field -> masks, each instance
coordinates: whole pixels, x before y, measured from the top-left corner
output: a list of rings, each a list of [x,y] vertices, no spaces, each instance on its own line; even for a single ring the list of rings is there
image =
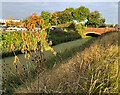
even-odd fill
[[[43,1],[45,2],[3,2],[3,15],[0,21],[0,47],[0,63],[0,94],[4,95],[29,94],[33,95],[40,94],[68,94],[73,95],[71,94],[100,95],[107,95],[112,94],[118,95],[120,92],[120,68],[120,60],[119,51],[120,45],[119,41],[120,27],[119,23],[117,21],[117,17],[116,12],[118,6],[117,2],[104,2],[102,3],[92,2],[88,4],[87,2],[49,2]]]
[[[47,30],[43,29],[35,31],[34,30],[30,31],[25,31],[3,32],[2,35],[2,60],[1,58],[2,64],[2,77],[3,79],[2,84],[3,94],[24,93],[35,93],[33,92],[42,93],[86,93],[90,94],[101,93],[119,93],[118,83],[119,85],[118,76],[119,78],[118,69],[118,62],[119,58],[118,53],[118,31],[113,31],[107,32],[97,37],[85,37],[85,35],[83,39],[79,32],[73,31],[69,31],[57,30]]]
[[[16,56],[20,59],[20,64],[17,65],[18,69],[15,68],[12,63],[13,63],[15,58],[14,56],[2,58],[2,64],[4,83],[3,88],[7,88],[6,89],[5,93],[9,93],[9,94],[13,92],[22,93],[20,92],[26,93],[41,92],[41,93],[45,92],[50,93],[104,93],[108,93],[108,92],[112,93],[116,93],[119,91],[118,88],[118,82],[119,84],[118,77],[119,77],[118,70],[118,62],[119,58],[118,53],[118,42],[117,38],[118,32],[111,32],[109,33],[103,34],[103,35],[97,38],[86,38],[68,42],[66,43],[59,44],[50,48],[53,48],[55,52],[56,51],[57,51],[57,55],[52,54],[50,50],[48,50],[44,52],[44,56],[46,60],[44,64],[46,64],[44,68],[41,65],[40,72],[37,67],[35,67],[36,63],[32,61],[29,61],[29,68],[28,70],[27,68],[26,59],[24,58],[24,54],[19,54]],[[21,70],[23,65],[26,67],[25,71]],[[33,50],[30,55],[34,54]],[[30,71],[32,73],[28,73],[29,69]],[[35,54],[38,54],[38,50],[37,53]],[[4,80],[7,79],[7,81]],[[45,71],[44,70],[45,67]]]

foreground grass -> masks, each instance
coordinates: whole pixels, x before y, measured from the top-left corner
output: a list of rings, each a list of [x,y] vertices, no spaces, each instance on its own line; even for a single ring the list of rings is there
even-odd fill
[[[3,62],[2,68],[4,80],[6,78],[8,79],[7,83],[5,83],[3,87],[4,87],[4,90],[6,87],[6,92],[4,93],[8,94],[12,94],[16,88],[17,89],[19,86],[23,85],[25,87],[30,88],[28,87],[26,82],[32,83],[30,82],[33,81],[34,81],[37,76],[36,70],[32,71],[31,72],[31,79],[30,77],[28,78],[29,75],[26,73],[28,73],[27,71],[23,73],[24,72],[20,69],[19,70],[17,74],[16,71],[12,63],[12,59],[14,62],[14,57],[7,57],[2,60]],[[91,38],[87,38],[85,39],[81,39],[74,41],[66,43],[60,44],[56,46],[53,46],[54,50],[58,51],[57,52],[57,56],[56,57],[50,52],[52,51],[47,51],[45,52],[45,56],[47,60],[45,64],[46,64],[47,70],[49,70],[53,68],[56,63],[60,63],[61,61],[61,64],[64,60],[68,60],[67,59],[72,57],[77,51],[78,50],[79,52],[79,48],[82,47],[84,48],[83,44],[84,44],[89,41],[91,40]],[[20,55],[22,54],[18,55],[19,58],[23,65],[24,64],[26,66],[25,62],[24,55]],[[31,62],[31,66],[32,64],[34,69],[35,69],[34,66],[34,62]],[[19,68],[20,68],[20,64],[18,64]],[[30,69],[32,70],[32,68]]]
[[[86,42],[92,38],[87,38],[85,39],[81,39],[74,41],[69,42],[60,44],[52,47],[56,52],[57,50],[57,53],[63,53],[67,50],[71,50],[73,48],[78,47],[85,43]],[[14,60],[14,56],[8,56],[10,57],[6,57],[2,59],[2,67],[3,71],[2,69],[3,73],[3,77],[6,77],[7,73],[8,75],[10,70],[10,72],[15,72],[15,69],[13,65]],[[54,56],[51,52],[50,50],[49,50],[45,52],[45,57],[47,61],[48,59],[48,62],[50,65],[49,60],[52,60],[50,59],[55,57]],[[24,54],[20,54],[18,55],[17,55],[20,60],[20,62],[25,65],[27,64],[25,64],[26,62],[26,61],[24,57]],[[18,64],[18,68],[20,65],[21,64]],[[49,65],[46,67],[50,68]],[[33,63],[32,60],[31,63]]]
[[[120,88],[117,86],[120,85],[118,68],[119,65],[118,60],[120,60],[118,50],[119,46],[118,45],[118,32],[113,33],[107,34],[104,36],[99,37],[90,47],[85,49],[84,51],[78,52],[75,56],[70,59],[59,64],[59,67],[54,66],[54,68],[50,71],[45,73],[42,73],[39,75],[40,79],[39,86],[40,92],[53,93],[87,93],[91,94],[100,93],[116,93],[120,92]],[[35,79],[35,80],[32,84],[32,90],[29,90],[29,86],[27,89],[23,87],[16,89],[16,92],[22,92],[26,93],[33,92],[37,92],[38,90],[36,85],[38,85],[37,79]]]

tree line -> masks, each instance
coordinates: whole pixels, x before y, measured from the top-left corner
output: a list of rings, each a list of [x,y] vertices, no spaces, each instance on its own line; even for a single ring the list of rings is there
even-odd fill
[[[23,20],[23,22],[27,23],[25,24],[29,24],[33,23],[37,26],[39,26],[39,20],[42,19],[44,20],[44,23],[47,27],[50,22],[53,25],[65,24],[65,23],[73,21],[81,22],[86,20],[87,22],[85,24],[86,26],[91,27],[97,27],[95,28],[102,27],[106,27],[107,25],[105,23],[105,18],[102,17],[100,12],[98,11],[96,11],[90,12],[89,8],[84,7],[86,6],[81,6],[78,8],[66,8],[65,10],[61,11],[56,11],[53,13],[51,13],[47,11],[42,11],[40,16],[36,16],[38,15],[35,13],[34,13]]]

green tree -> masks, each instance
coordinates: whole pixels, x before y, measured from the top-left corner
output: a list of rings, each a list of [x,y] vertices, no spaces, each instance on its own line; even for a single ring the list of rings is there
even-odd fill
[[[118,23],[117,25],[116,23],[114,27],[116,28],[119,27]]]
[[[73,16],[74,8],[67,8],[63,11],[65,11],[68,12],[66,11],[70,12],[70,13],[73,19]]]
[[[83,32],[85,29],[85,25],[81,23],[77,24],[75,26],[76,31],[82,36],[83,39],[85,36]]]
[[[70,11],[62,11],[62,13],[58,15],[59,20],[61,24],[66,24],[64,23],[68,22],[72,21],[72,16]]]
[[[91,11],[87,8],[83,6],[79,6],[81,7],[75,9],[73,13],[74,20],[76,20],[80,22],[81,21],[82,21],[86,20],[90,12]]]
[[[55,11],[55,12],[51,14],[51,20],[52,18],[51,23],[53,25],[58,25],[56,24],[61,22],[58,21],[58,15],[62,13],[62,11]]]
[[[101,17],[101,15],[98,11],[94,11],[90,13],[87,19],[88,19],[87,23],[85,24],[92,27],[96,27],[105,26],[105,19]]]
[[[105,20],[105,18],[100,18],[100,23],[98,27],[106,27]]]
[[[56,25],[61,24],[66,24],[64,23],[72,21],[72,16],[70,11],[57,11],[53,13],[52,16],[52,23]]]

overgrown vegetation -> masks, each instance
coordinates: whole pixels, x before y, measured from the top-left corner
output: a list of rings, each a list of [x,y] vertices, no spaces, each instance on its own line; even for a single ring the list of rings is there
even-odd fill
[[[20,31],[10,32],[6,31],[5,33],[5,30],[2,34],[2,57],[12,56],[14,55],[11,49],[10,48],[11,44],[14,44],[16,48],[15,49],[16,54],[21,54],[21,50],[23,43],[22,37],[20,36],[22,36],[22,32]],[[81,38],[81,35],[77,34],[79,33],[73,32],[66,32],[62,30],[51,30],[49,31],[48,29],[48,33],[49,35],[48,37],[47,35],[48,41],[53,41],[53,45],[56,45],[61,43],[75,40]],[[33,52],[34,49],[35,48],[31,46],[30,48]],[[26,34],[29,35],[30,33],[30,31],[26,31]],[[14,35],[15,32],[17,37],[15,39],[13,35]],[[31,40],[32,43],[34,40]],[[37,33],[36,30],[35,32]],[[33,37],[32,35],[31,37]]]
[[[46,78],[46,89],[47,93],[80,93],[84,94],[89,93],[87,94],[108,93],[116,93],[120,92],[118,85],[120,84],[119,77],[118,67],[119,65],[118,60],[120,60],[119,58],[118,47],[118,32],[111,32],[113,33],[108,33],[99,37],[98,38],[98,39],[91,40],[91,42],[87,42],[82,49],[80,46],[79,49],[80,53],[79,51],[74,57],[72,57],[67,61],[63,62],[59,61],[59,66],[54,65],[52,70],[48,72],[46,72],[45,76],[43,75],[42,72],[39,76],[41,80],[40,79],[40,84],[41,92],[45,92],[44,91],[42,88],[44,87],[43,83],[44,77],[47,77]],[[20,92],[29,92],[29,90],[22,87]],[[34,88],[37,84],[37,82],[34,82],[33,84],[33,91],[37,91]],[[74,53],[74,48],[72,53]],[[76,52],[78,50],[77,48]],[[71,55],[71,50],[70,53]]]
[[[29,81],[30,77],[27,76],[31,76],[33,82],[37,76],[37,71],[38,73],[37,67],[35,70],[35,65],[36,63],[32,61],[30,61],[32,67],[30,72],[32,72],[28,75],[27,71],[28,73],[27,69],[23,72],[20,68],[19,70],[19,74],[16,74],[15,68],[13,66],[9,66],[14,64],[9,64],[9,63],[13,62],[11,61],[9,62],[9,59],[4,59],[6,60],[5,61],[7,61],[8,60],[8,62],[5,62],[3,61],[3,67],[2,65],[4,77],[5,78],[7,79],[7,82],[4,82],[8,84],[8,85],[8,86],[5,85],[3,85],[3,87],[5,86],[6,88],[6,93],[10,93],[8,94],[15,92],[13,91],[19,87],[21,87],[21,85],[25,85],[23,86],[27,88],[31,85],[27,86],[29,85],[25,83],[28,82],[29,84],[30,80]],[[51,51],[46,51],[45,56],[47,56],[46,60],[47,58],[46,63],[45,61],[47,71],[51,69],[52,69],[55,64],[57,65],[57,62],[64,62],[62,61],[66,60],[71,57],[75,54],[76,54],[77,50],[80,50],[79,49],[79,48],[77,49],[77,47],[81,45],[82,47],[83,43],[87,42],[90,38],[88,40],[88,38],[86,39],[82,39],[77,41],[69,42],[68,43],[70,44],[65,43],[62,45],[63,44],[56,46],[58,47],[54,46],[53,49],[57,51],[57,55],[56,56],[52,56],[50,52]],[[27,67],[25,62],[26,62],[23,58],[24,56],[19,57],[20,56],[18,56],[20,59],[21,60],[22,58],[22,62],[25,67]],[[18,65],[19,69],[21,66],[19,63]],[[13,84],[11,85],[9,85],[9,84]],[[63,49],[66,48],[68,49]],[[30,56],[33,57],[35,56]],[[11,59],[12,60],[12,58],[9,58]],[[41,72],[42,74],[42,69]],[[13,74],[14,72],[14,76]],[[15,79],[15,83],[14,81]],[[17,79],[17,83],[16,81]],[[72,44],[74,45],[71,45]],[[54,48],[55,47],[57,48]],[[8,76],[9,75],[11,76]]]

